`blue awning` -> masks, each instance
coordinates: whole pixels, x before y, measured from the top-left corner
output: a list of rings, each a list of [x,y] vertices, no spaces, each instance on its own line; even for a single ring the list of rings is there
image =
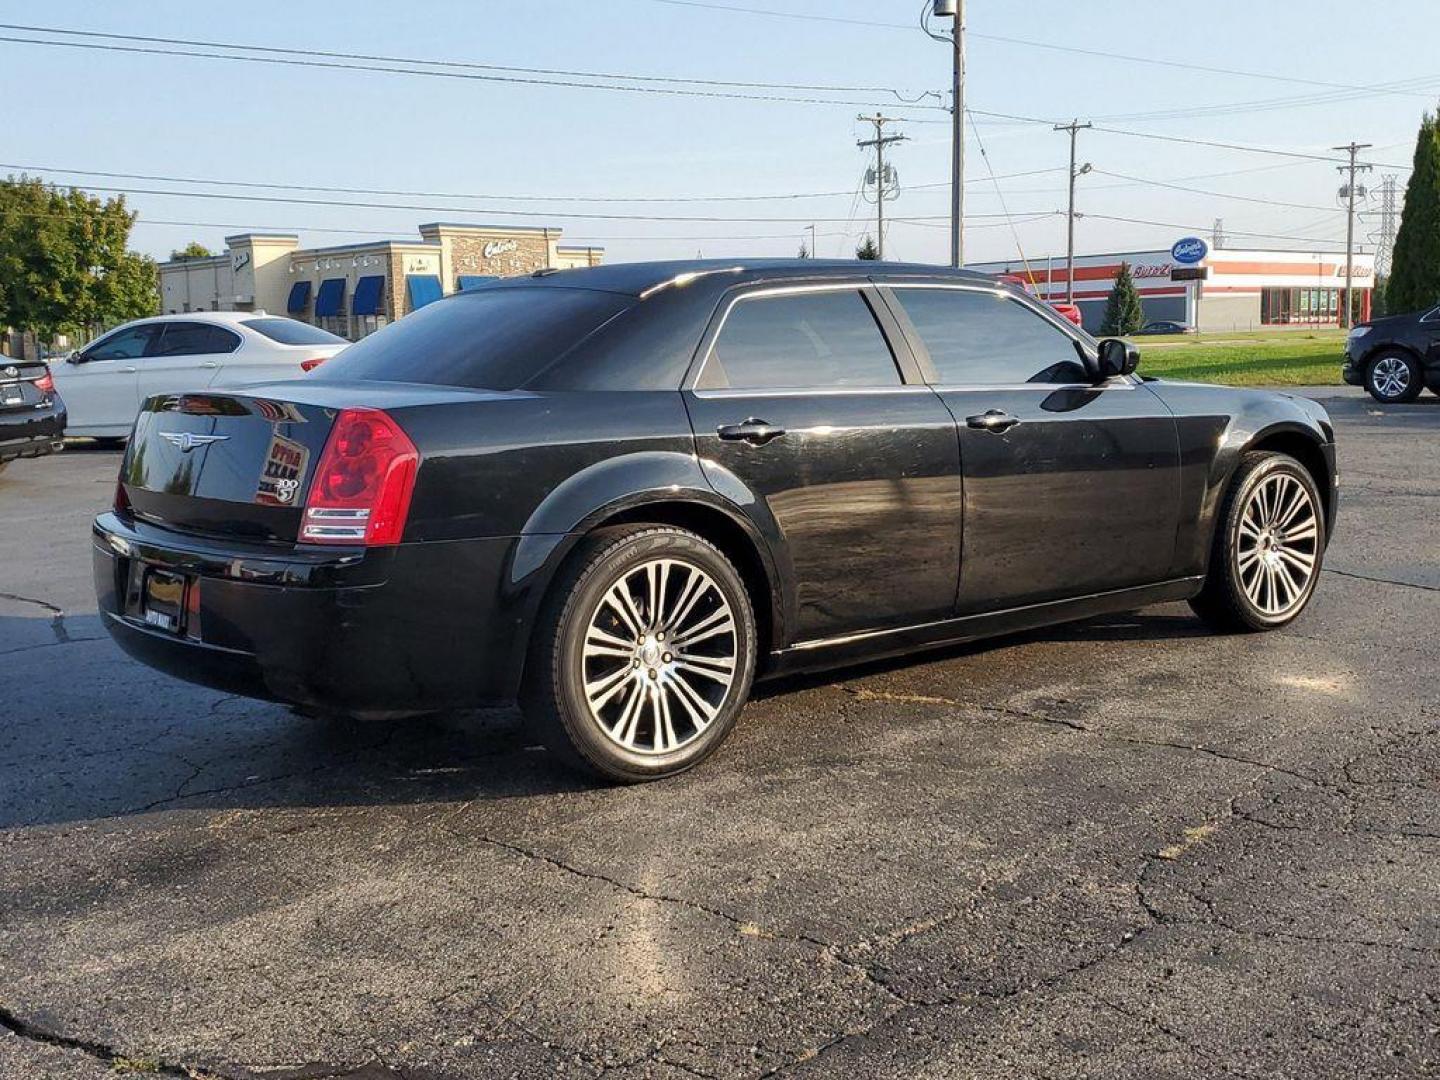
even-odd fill
[[[337,279],[327,279],[321,282],[315,301],[315,317],[321,317],[339,316],[344,297],[346,280],[342,278]]]
[[[441,299],[443,295],[443,289],[438,275],[408,275],[406,281],[412,311],[417,310],[428,304]]]
[[[494,281],[500,280],[498,276],[490,275],[459,275],[457,279],[458,289],[464,291],[482,287]]]
[[[383,292],[386,278],[382,275],[361,277],[357,282],[352,301],[352,314],[359,316],[383,314]]]
[[[294,282],[290,291],[287,306],[287,312],[292,314],[303,312],[309,304],[312,284],[308,279]]]

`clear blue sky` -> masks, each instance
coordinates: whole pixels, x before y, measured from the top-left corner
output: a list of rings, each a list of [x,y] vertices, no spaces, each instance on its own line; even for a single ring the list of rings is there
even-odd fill
[[[804,222],[657,222],[579,219],[570,212],[819,219],[819,255],[850,255],[874,208],[862,203],[849,223],[863,165],[855,105],[801,105],[569,89],[0,44],[0,89],[6,103],[3,160],[11,164],[293,184],[530,196],[678,196],[842,192],[828,197],[780,202],[604,204],[389,199],[453,207],[441,211],[318,206],[135,194],[137,248],[161,256],[194,237],[218,249],[224,235],[250,227],[289,227],[308,244],[351,242],[381,231],[408,239],[422,220],[466,220],[563,225],[567,241],[603,243],[612,259],[793,254],[804,234]],[[1420,115],[1440,94],[1440,66],[1430,41],[1435,0],[1388,0],[1383,16],[1344,0],[1213,0],[1197,3],[969,0],[971,107],[1055,119],[1072,116],[1148,132],[1321,153],[1352,138],[1376,144],[1374,160],[1406,164]],[[655,0],[347,0],[343,3],[68,0],[0,0],[0,14],[13,23],[321,50],[693,78],[892,87],[916,94],[949,86],[949,51],[914,29],[921,0],[715,0],[716,4],[890,24],[895,27],[733,13]],[[1343,239],[1334,170],[1329,164],[1086,132],[1080,155],[1099,171],[1080,180],[1082,211],[1205,227],[1221,216],[1229,230]],[[1065,139],[1042,125],[989,123],[980,127],[995,173],[1058,170],[1000,182],[1017,217],[1063,207]],[[911,138],[893,153],[905,190],[888,212],[898,216],[944,215],[948,208],[948,179],[948,127],[935,122],[896,125]],[[1403,93],[1374,94],[1051,51],[980,36],[1001,36],[1354,86],[1408,82]],[[1184,230],[1090,219],[1077,225],[1080,252],[1166,246]],[[939,262],[949,257],[945,229],[897,222],[889,233],[891,256]],[[971,260],[1014,258],[1016,239],[1001,218],[977,217],[969,235]],[[1019,224],[1019,240],[1032,258],[1063,251],[1063,217]],[[1310,99],[1281,108],[1163,118],[1126,115],[1294,98]],[[1138,185],[1107,172],[1302,205],[1273,206]],[[972,214],[999,214],[994,185],[979,179],[969,187]],[[839,95],[888,104],[886,111],[943,121],[946,114],[906,109],[884,94]],[[163,187],[56,172],[43,175],[89,186]],[[1232,246],[1297,246],[1233,235]],[[971,178],[987,172],[971,138]],[[147,224],[152,218],[214,225]]]

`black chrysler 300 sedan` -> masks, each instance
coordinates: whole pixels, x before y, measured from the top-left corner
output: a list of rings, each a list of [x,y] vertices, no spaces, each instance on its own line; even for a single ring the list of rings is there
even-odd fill
[[[94,522],[95,582],[108,629],[133,656],[184,679],[323,711],[401,712],[519,701],[546,745],[571,763],[622,781],[668,776],[705,758],[732,727],[755,679],[1183,598],[1216,627],[1265,630],[1289,623],[1312,596],[1337,505],[1333,429],[1319,405],[1287,395],[1139,379],[1135,352],[1120,341],[1096,342],[1017,290],[978,275],[918,266],[801,262],[626,264],[507,280],[433,304],[353,346],[301,381],[149,399],[137,419],[112,510]]]

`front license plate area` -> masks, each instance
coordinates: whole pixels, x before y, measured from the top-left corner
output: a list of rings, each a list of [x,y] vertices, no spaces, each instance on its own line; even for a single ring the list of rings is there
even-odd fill
[[[142,597],[141,616],[147,625],[171,633],[180,633],[184,605],[186,582],[184,576],[161,570],[149,570],[145,576]]]

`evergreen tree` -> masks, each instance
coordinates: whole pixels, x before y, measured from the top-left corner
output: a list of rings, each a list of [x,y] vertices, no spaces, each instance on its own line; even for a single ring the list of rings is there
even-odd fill
[[[1109,295],[1100,333],[1105,336],[1122,336],[1134,333],[1144,325],[1145,318],[1139,295],[1136,289],[1129,264],[1122,262],[1113,287]]]
[[[1394,247],[1391,270],[1386,288],[1385,310],[1395,314],[1428,308],[1440,300],[1440,124],[1435,116],[1426,113],[1418,133],[1413,170],[1406,191],[1401,220]]]
[[[867,235],[864,241],[856,250],[856,259],[874,261],[879,259],[879,254],[877,246],[871,236]]]

